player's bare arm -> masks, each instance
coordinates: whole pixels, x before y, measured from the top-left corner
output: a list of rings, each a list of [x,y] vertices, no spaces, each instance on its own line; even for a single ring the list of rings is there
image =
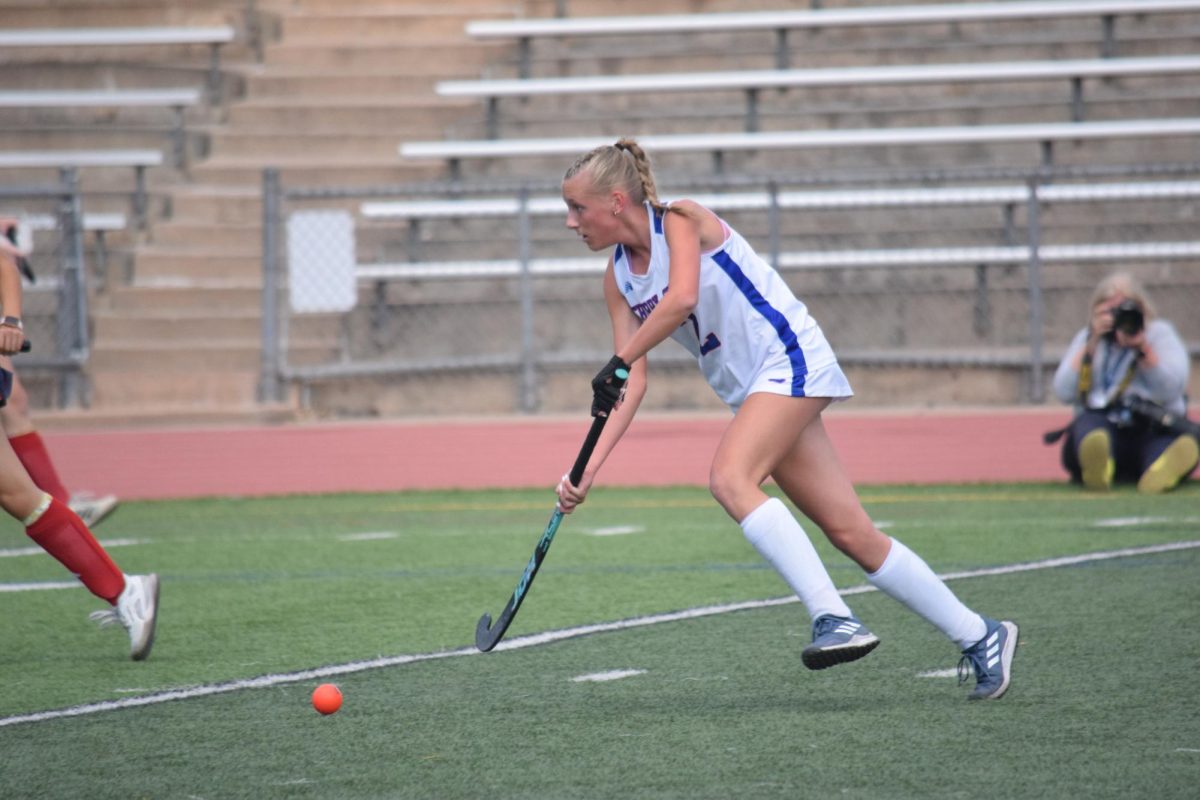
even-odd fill
[[[670,248],[669,289],[639,328],[636,334],[615,353],[630,365],[667,338],[683,323],[694,310],[698,297],[701,242],[699,221],[687,214],[667,213],[663,220],[664,231]]]
[[[0,306],[5,317],[20,319],[22,315],[22,291],[20,274],[15,259],[6,252],[0,250]],[[17,326],[0,325],[0,353],[10,355],[20,351],[24,338],[22,330]]]
[[[647,386],[647,359],[643,356],[630,365],[630,374],[623,397],[610,414],[610,419],[597,443],[579,486],[572,486],[565,473],[557,489],[560,506],[565,513],[569,513],[584,500],[599,470],[629,426],[645,394]],[[611,259],[604,275],[604,294],[613,332],[614,352],[618,352],[637,332],[641,324],[619,291],[613,273]]]

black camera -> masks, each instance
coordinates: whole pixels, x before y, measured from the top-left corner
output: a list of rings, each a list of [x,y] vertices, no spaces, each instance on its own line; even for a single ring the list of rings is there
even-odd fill
[[[1112,310],[1113,320],[1113,330],[1122,332],[1128,336],[1134,336],[1142,331],[1144,327],[1144,314],[1140,305],[1134,300],[1126,299]]]

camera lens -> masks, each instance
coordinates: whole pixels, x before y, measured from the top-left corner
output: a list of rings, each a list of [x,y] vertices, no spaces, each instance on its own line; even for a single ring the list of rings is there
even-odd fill
[[[1143,330],[1144,324],[1144,314],[1139,304],[1132,300],[1125,300],[1113,309],[1113,329],[1132,337]]]

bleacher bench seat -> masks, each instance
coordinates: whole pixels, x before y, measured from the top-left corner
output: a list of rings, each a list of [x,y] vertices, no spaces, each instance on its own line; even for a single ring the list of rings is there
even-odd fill
[[[209,91],[213,103],[220,103],[220,47],[235,41],[236,33],[231,26],[158,26],[154,27],[98,27],[31,29],[0,29],[0,49],[15,48],[31,48],[122,47],[168,45],[208,45],[210,49],[208,76]]]
[[[944,266],[1025,264],[1029,262],[1033,254],[1028,246],[793,251],[781,253],[777,265],[781,271],[841,268],[894,268]],[[1200,241],[1155,242],[1071,245],[1044,245],[1038,249],[1038,257],[1044,263],[1093,263],[1098,262],[1188,260],[1200,259]],[[421,280],[514,277],[522,273],[522,263],[515,259],[427,262],[367,263],[356,265],[355,276],[359,281]],[[586,257],[531,259],[529,263],[530,274],[541,277],[599,274],[605,270],[606,258]]]
[[[458,80],[439,82],[435,88],[440,96],[486,99],[488,138],[497,138],[499,98],[623,93],[676,92],[739,90],[746,92],[745,130],[758,130],[758,93],[764,90],[874,85],[878,86],[1064,80],[1070,81],[1072,120],[1081,121],[1084,117],[1083,79],[1093,78],[1126,78],[1159,75],[1185,75],[1200,72],[1200,56],[1176,55],[1138,58],[1115,58],[874,66],[860,67],[605,75],[531,79]]]
[[[159,166],[164,162],[162,152],[155,150],[136,149],[132,150],[19,151],[0,151],[0,169],[87,167],[133,167],[135,175],[135,187],[132,200],[134,213],[140,227],[144,226],[147,201],[145,170],[150,167]]]
[[[477,39],[517,39],[520,48],[519,75],[529,77],[531,40],[539,38],[650,35],[715,32],[774,31],[777,37],[776,67],[787,67],[787,33],[792,30],[914,25],[984,23],[1017,20],[1034,21],[1044,19],[1094,17],[1103,21],[1102,57],[1115,56],[1114,21],[1119,16],[1195,11],[1200,9],[1200,0],[1014,0],[1010,2],[954,3],[796,10],[592,17],[568,17],[470,21],[465,28],[467,35]]]
[[[1053,142],[1132,138],[1147,139],[1200,135],[1200,118],[1166,118],[1092,122],[1034,123],[999,125],[798,130],[762,132],[644,135],[639,137],[639,143],[651,153],[676,152],[708,152],[716,155],[733,151],[828,148],[907,146],[946,144],[1025,142],[1042,144],[1044,161],[1049,162]],[[399,145],[400,156],[407,159],[444,159],[456,170],[459,160],[578,155],[613,141],[613,137],[568,137],[483,140],[418,141]]]
[[[977,185],[948,187],[901,187],[882,189],[851,189],[778,192],[774,201],[780,209],[821,209],[1013,204],[1028,201],[1030,188],[1022,185]],[[367,201],[358,209],[364,218],[376,220],[517,216],[520,212],[520,201],[515,198],[481,198],[464,200]],[[1036,187],[1037,198],[1044,202],[1071,202],[1139,199],[1179,199],[1200,197],[1200,181],[1133,181],[1110,183],[1040,185]],[[768,210],[774,202],[768,192],[688,193],[688,198],[717,211]],[[526,211],[534,217],[566,214],[562,197],[538,196],[529,198]]]

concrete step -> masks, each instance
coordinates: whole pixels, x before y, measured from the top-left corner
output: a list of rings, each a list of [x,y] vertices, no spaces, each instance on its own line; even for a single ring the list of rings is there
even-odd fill
[[[146,26],[211,26],[235,24],[240,20],[233,16],[238,4],[234,2],[175,3],[138,1],[110,2],[84,2],[80,0],[69,2],[46,1],[31,3],[7,1],[3,4],[5,28],[141,27]]]
[[[201,184],[174,187],[168,196],[171,220],[181,222],[185,221],[198,224],[241,224],[262,219],[261,176],[259,184],[252,186],[216,186]]]
[[[138,130],[126,128],[112,128],[103,124],[70,126],[46,125],[35,124],[15,126],[8,129],[0,129],[0,149],[14,151],[37,150],[156,149],[168,152],[167,160],[171,159],[167,148],[171,147],[171,134],[167,128]],[[194,140],[198,134],[189,130],[189,137]]]
[[[260,286],[241,284],[204,284],[179,282],[178,285],[151,285],[115,286],[109,291],[102,304],[97,304],[96,311],[108,310],[114,313],[143,313],[152,309],[162,313],[183,312],[202,312],[220,308],[223,313],[236,312],[257,312],[261,309],[262,295]]]
[[[287,97],[302,95],[329,97],[348,96],[401,95],[434,97],[436,83],[453,75],[449,64],[445,78],[440,75],[415,75],[391,71],[330,73],[318,70],[289,71],[279,68],[247,77],[246,97],[250,100]],[[463,78],[475,74],[463,71]]]
[[[279,168],[282,182],[290,186],[373,185],[402,183],[435,179],[443,174],[443,166],[433,163],[403,163],[397,155],[392,159],[342,157],[337,159],[325,158],[316,163],[306,159],[261,158],[257,159],[214,158],[192,170],[196,180],[213,185],[252,187],[261,186],[263,169],[269,165]]]
[[[94,314],[95,340],[102,343],[109,341],[195,342],[200,340],[218,343],[255,341],[261,334],[262,316],[255,311],[241,311],[229,312],[218,309],[184,313],[165,313],[150,309],[140,313],[116,313],[109,311]],[[289,332],[306,341],[331,340],[339,334],[340,318],[333,315],[292,316],[289,322]]]
[[[479,104],[471,100],[449,100],[429,95],[392,95],[327,97],[305,95],[297,97],[257,99],[236,104],[229,111],[228,130],[253,130],[292,134],[297,131],[309,133],[338,133],[375,131],[384,132],[391,131],[398,137],[410,134],[436,135],[446,125],[466,115],[478,112]]]
[[[365,9],[356,7],[344,7],[340,10],[317,13],[311,12],[287,15],[280,21],[281,38],[290,44],[352,44],[387,43],[395,45],[426,41],[432,38],[458,39],[467,42],[464,30],[468,20],[484,18],[495,18],[497,13],[459,13],[452,8],[442,11],[429,7],[414,10],[398,8]]]
[[[261,347],[256,340],[239,342],[198,343],[192,342],[149,343],[133,341],[106,342],[101,346],[98,342],[90,357],[90,368],[96,375],[118,371],[141,372],[153,372],[170,377],[162,379],[164,383],[170,382],[180,375],[186,375],[194,370],[203,372],[224,369],[232,371],[257,371],[261,366]],[[330,361],[336,356],[336,350],[323,343],[292,341],[287,357],[290,364],[299,365]]]
[[[135,169],[131,167],[86,166],[77,168],[81,188],[85,194],[118,193],[132,195],[136,184]],[[5,184],[33,185],[59,183],[59,168],[26,168],[0,169]],[[168,166],[170,158],[169,151],[164,157],[164,166],[146,168],[145,175],[148,188],[155,189],[178,184],[182,179],[181,173]],[[33,140],[17,150],[38,150],[37,142]]]
[[[398,144],[405,138],[402,132],[389,130],[382,133],[355,134],[351,133],[311,133],[305,130],[282,137],[278,132],[247,130],[234,130],[217,136],[213,143],[213,151],[217,158],[260,159],[265,163],[280,158],[292,160],[306,158],[311,161],[319,159],[348,157],[385,161],[398,159]]]
[[[174,341],[207,338],[213,341],[243,341],[252,338],[261,332],[261,319],[259,315],[249,313],[223,314],[215,311],[206,316],[161,314],[134,315],[127,313],[102,312],[93,315],[95,342],[102,343],[112,340]]]
[[[773,11],[786,7],[775,0],[668,0],[655,4],[651,11],[643,0],[569,0],[570,17],[624,15],[636,16],[649,13],[662,14],[701,12]],[[523,0],[520,15],[532,18],[551,18],[557,15],[562,0]],[[912,0],[873,0],[872,5],[884,6],[898,3],[909,4]],[[820,5],[827,7],[851,5],[845,2],[826,2]],[[808,7],[810,3],[804,2],[801,7]]]
[[[36,47],[29,48],[11,47],[5,49],[5,65],[20,66],[50,64],[102,64],[118,62],[125,65],[142,65],[151,69],[160,64],[169,64],[175,69],[206,71],[211,63],[211,49],[207,44],[185,45],[145,45],[118,49],[111,46],[75,46],[58,48]],[[241,64],[254,62],[255,54],[243,37],[220,47],[222,69],[235,69]],[[102,22],[101,27],[109,27]]]
[[[160,248],[211,248],[215,246],[232,249],[239,252],[260,252],[262,240],[262,224],[256,215],[248,217],[249,222],[245,224],[232,223],[215,226],[212,222],[188,220],[168,220],[155,225],[152,236],[154,246]]]
[[[260,226],[262,218],[261,190],[259,185],[235,186],[198,185],[186,187],[181,187],[171,193],[169,200],[174,212],[163,225],[181,225],[188,229],[204,230],[213,228]],[[340,209],[355,213],[365,198],[322,198],[319,206],[324,209]],[[237,237],[240,246],[251,246],[251,234],[244,234]],[[256,241],[252,246],[261,247],[261,241]]]
[[[261,282],[262,262],[260,254],[256,251],[224,249],[216,251],[210,247],[202,251],[186,248],[165,247],[158,244],[139,248],[134,256],[133,272],[135,284],[152,285],[163,280],[182,279],[193,281],[236,281],[242,285],[253,285]]]
[[[464,70],[479,71],[498,56],[516,51],[511,43],[465,42],[462,38],[440,39],[432,37],[419,42],[410,42],[401,47],[386,43],[348,43],[342,46],[335,46],[281,42],[268,48],[263,59],[268,69],[279,66],[327,69],[335,72],[352,71],[377,71],[388,70],[416,75],[443,76],[447,63],[455,73]]]
[[[445,0],[441,2],[410,0],[355,0],[353,4],[354,11],[386,11],[411,14],[452,12],[466,15],[483,14],[495,15],[498,7],[511,12],[512,7],[484,0]],[[257,0],[260,9],[285,13],[332,14],[345,13],[347,6],[346,0]]]
[[[171,89],[183,87],[203,88],[207,86],[209,71],[207,66],[179,64],[167,62],[156,65],[154,69],[147,69],[145,65],[104,62],[84,63],[31,62],[26,60],[20,70],[10,70],[5,77],[5,90],[36,90],[133,89],[146,88]],[[226,73],[225,79],[239,79],[236,75]]]
[[[192,370],[173,370],[167,379],[157,367],[149,369],[140,366],[133,369],[101,365],[97,359],[91,366],[92,406],[95,411],[113,413],[132,408],[168,407],[176,411],[204,411],[210,413],[218,409],[252,409],[257,401],[259,369],[251,367],[204,367],[197,365]]]

